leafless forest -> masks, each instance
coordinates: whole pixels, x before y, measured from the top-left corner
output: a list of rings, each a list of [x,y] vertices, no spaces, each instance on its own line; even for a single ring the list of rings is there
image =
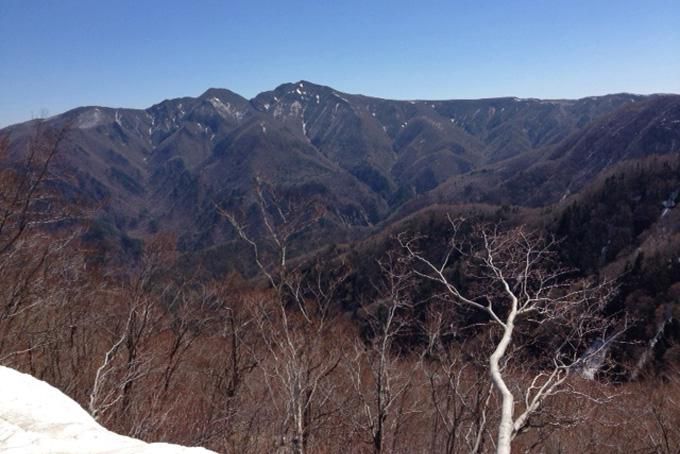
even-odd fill
[[[522,226],[507,228],[470,222],[451,216],[444,249],[432,250],[431,239],[411,230],[395,234],[391,248],[375,259],[380,271],[368,299],[361,301],[360,321],[350,316],[336,303],[353,269],[340,259],[333,263],[291,261],[287,256],[288,239],[314,217],[314,206],[303,203],[277,207],[263,184],[258,193],[266,240],[252,238],[237,214],[221,210],[222,220],[235,228],[259,267],[258,279],[246,280],[235,274],[207,281],[177,267],[179,255],[170,236],[158,235],[146,241],[141,260],[126,268],[102,267],[89,259],[96,251],[80,240],[87,208],[57,196],[55,176],[49,171],[61,136],[55,134],[32,145],[21,166],[0,169],[0,362],[48,381],[75,399],[107,428],[149,441],[166,441],[237,453],[284,452],[462,453],[475,452],[613,452],[668,453],[680,451],[680,378],[674,373],[621,380],[608,372],[618,367],[606,353],[633,320],[604,314],[603,308],[617,290],[617,280],[576,279],[557,260],[561,242]]]

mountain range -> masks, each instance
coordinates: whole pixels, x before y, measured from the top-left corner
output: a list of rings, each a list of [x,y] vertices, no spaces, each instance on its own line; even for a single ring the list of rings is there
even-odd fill
[[[210,89],[198,97],[170,99],[145,109],[81,107],[53,117],[10,126],[0,131],[9,138],[9,148],[17,157],[40,129],[66,130],[54,170],[64,176],[61,190],[96,208],[90,236],[125,248],[159,231],[175,233],[179,247],[185,251],[216,251],[216,255],[240,254],[236,233],[218,211],[235,212],[255,237],[264,235],[264,226],[258,220],[258,185],[263,186],[271,205],[295,207],[312,202],[316,208],[294,240],[296,254],[306,253],[322,246],[365,238],[404,218],[432,205],[486,204],[496,206],[543,207],[564,204],[620,163],[680,152],[680,95],[648,95],[616,94],[572,100],[523,99],[511,97],[473,100],[426,100],[398,101],[344,93],[325,86],[302,81],[282,85],[249,100],[226,89]]]

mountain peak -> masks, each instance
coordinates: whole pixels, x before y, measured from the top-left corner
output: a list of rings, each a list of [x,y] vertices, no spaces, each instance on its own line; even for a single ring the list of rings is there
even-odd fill
[[[261,93],[261,94],[272,93],[279,95],[290,93],[305,92],[310,93],[337,92],[331,87],[318,84],[305,80],[300,80],[296,82],[288,82],[280,85],[271,91]]]
[[[242,96],[230,90],[223,88],[209,88],[202,94],[197,98],[202,99],[217,98],[222,101],[230,101],[247,102],[247,100]]]

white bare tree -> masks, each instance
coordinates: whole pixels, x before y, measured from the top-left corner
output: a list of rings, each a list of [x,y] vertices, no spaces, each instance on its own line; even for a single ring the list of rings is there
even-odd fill
[[[596,348],[585,353],[589,344],[594,340],[612,336],[613,320],[602,317],[602,309],[612,293],[612,286],[608,283],[595,285],[590,282],[570,278],[570,271],[558,266],[556,254],[558,242],[521,227],[503,230],[496,226],[474,226],[462,236],[462,229],[471,227],[463,221],[449,218],[452,234],[447,247],[441,252],[438,260],[428,257],[421,248],[429,246],[423,237],[397,237],[408,257],[413,260],[415,273],[422,278],[441,286],[447,299],[457,306],[475,310],[485,314],[493,331],[494,345],[488,356],[488,367],[493,386],[500,397],[500,416],[497,429],[496,452],[500,454],[510,453],[512,440],[530,426],[530,418],[536,414],[548,398],[569,390],[568,379],[590,356],[600,354]],[[511,370],[521,368],[522,357],[529,358],[526,349],[537,342],[536,337],[546,339],[537,350],[545,354],[533,367],[533,377],[526,381],[513,380],[518,374],[511,374]],[[455,262],[459,273],[473,278],[474,284],[463,285],[454,280],[452,268]]]

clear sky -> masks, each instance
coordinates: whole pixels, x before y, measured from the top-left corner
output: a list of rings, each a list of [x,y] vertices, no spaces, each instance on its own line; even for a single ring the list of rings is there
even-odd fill
[[[507,96],[554,98],[571,98],[625,91],[638,93],[669,92],[680,93],[680,0],[573,0],[565,1],[495,0],[444,1],[418,0],[223,0],[0,0],[0,127],[27,119],[46,111],[53,115],[83,104],[144,108],[169,97],[197,96],[209,87],[224,87],[249,97],[284,83],[303,79],[331,86],[342,91],[399,99],[441,99]]]

